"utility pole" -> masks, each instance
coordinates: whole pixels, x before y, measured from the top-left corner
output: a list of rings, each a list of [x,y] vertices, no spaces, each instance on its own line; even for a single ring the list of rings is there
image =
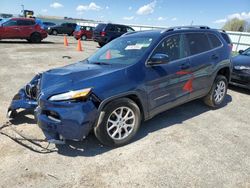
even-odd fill
[[[24,5],[21,5],[22,9],[22,11],[20,12],[24,13]]]

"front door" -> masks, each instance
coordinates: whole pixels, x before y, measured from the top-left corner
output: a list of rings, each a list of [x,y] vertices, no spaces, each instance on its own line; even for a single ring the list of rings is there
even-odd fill
[[[176,34],[168,37],[162,41],[154,51],[151,57],[153,57],[157,54],[163,54],[169,57],[167,62],[160,64],[147,65],[146,79],[146,90],[148,95],[149,103],[149,109],[151,116],[152,116],[166,110],[167,109],[182,103],[186,100],[188,100],[189,94],[191,90],[190,80],[193,79],[189,73],[190,65],[189,59],[187,57],[187,52],[184,41],[184,36],[180,34]]]
[[[2,35],[1,38],[4,39],[19,38],[20,34],[20,29],[17,24],[17,21],[15,20],[10,20],[8,21],[4,23],[3,23],[1,35]]]

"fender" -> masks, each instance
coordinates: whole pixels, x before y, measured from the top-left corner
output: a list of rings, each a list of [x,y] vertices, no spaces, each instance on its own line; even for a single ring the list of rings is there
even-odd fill
[[[99,114],[100,114],[105,106],[110,102],[116,99],[126,97],[132,95],[136,96],[139,99],[141,106],[137,104],[142,111],[144,119],[148,119],[149,116],[148,111],[147,100],[148,100],[146,95],[144,96],[143,97],[143,92],[135,91],[129,91],[127,92],[121,93],[107,98],[102,101],[99,106],[98,109]]]

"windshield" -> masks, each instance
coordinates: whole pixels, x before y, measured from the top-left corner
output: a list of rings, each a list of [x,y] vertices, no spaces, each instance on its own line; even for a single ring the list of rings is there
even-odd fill
[[[104,64],[121,64],[128,65],[133,64],[140,60],[145,53],[146,49],[151,45],[154,39],[155,38],[149,37],[121,37],[104,46],[100,49],[92,56],[88,59],[89,63]]]
[[[250,56],[250,48],[247,49],[241,54],[244,55]]]
[[[0,25],[8,21],[9,20],[10,20],[8,17],[7,19],[3,19],[0,21]]]

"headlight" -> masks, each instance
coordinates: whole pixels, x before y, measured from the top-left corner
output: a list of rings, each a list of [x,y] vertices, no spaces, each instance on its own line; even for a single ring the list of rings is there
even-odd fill
[[[72,100],[76,99],[85,98],[90,94],[91,90],[91,88],[87,88],[87,89],[78,90],[74,91],[69,91],[69,92],[56,95],[53,96],[48,99],[51,101],[59,101]]]
[[[49,30],[52,28],[48,27],[48,31]]]
[[[234,66],[234,69],[239,70],[250,70],[250,67],[248,66]]]

